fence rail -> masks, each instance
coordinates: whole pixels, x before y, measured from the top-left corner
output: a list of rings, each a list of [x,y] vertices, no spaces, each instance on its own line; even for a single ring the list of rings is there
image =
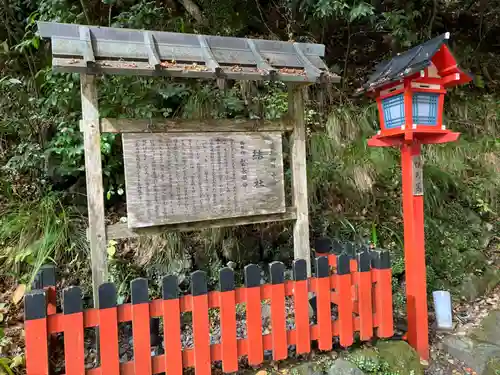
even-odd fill
[[[240,357],[247,356],[249,365],[256,366],[264,362],[264,350],[272,351],[273,361],[288,358],[288,345],[295,345],[297,355],[310,352],[312,340],[316,340],[319,350],[332,350],[332,337],[338,337],[340,345],[346,347],[352,345],[357,331],[361,340],[368,340],[375,336],[383,338],[393,336],[391,272],[388,254],[384,252],[362,252],[354,261],[346,254],[316,257],[315,276],[308,279],[305,260],[294,260],[292,280],[285,280],[285,267],[280,261],[270,264],[270,283],[261,285],[261,269],[255,265],[247,265],[244,271],[245,281],[243,287],[236,288],[233,269],[227,268],[220,270],[218,291],[208,291],[206,273],[198,270],[191,275],[191,294],[180,296],[178,292],[178,279],[174,276],[164,276],[162,283],[162,299],[148,300],[148,280],[141,278],[131,281],[131,303],[117,305],[116,286],[110,282],[99,287],[99,309],[83,309],[81,287],[70,287],[63,291],[63,313],[55,313],[54,304],[46,290],[34,290],[25,296],[26,367],[28,375],[46,375],[50,373],[48,338],[57,333],[64,333],[65,374],[109,375],[182,374],[183,368],[194,367],[197,374],[210,374],[213,361],[222,361],[223,372],[237,372]],[[99,367],[85,370],[84,328],[99,327]],[[133,348],[133,361],[120,363],[119,350],[118,323],[132,322]],[[151,318],[163,318],[164,354],[151,356],[150,328]],[[181,316],[183,312],[192,312],[193,348],[183,348],[181,342]],[[220,343],[211,344],[209,312],[211,308],[220,308]],[[246,304],[246,338],[237,338],[236,304]],[[263,300],[270,300],[271,333],[263,334],[262,329],[261,307]],[[294,325],[288,330],[285,312],[285,301],[287,296],[293,296]],[[309,293],[314,293],[316,298],[316,320],[311,324],[309,314]],[[336,305],[336,314],[332,317],[332,304]]]

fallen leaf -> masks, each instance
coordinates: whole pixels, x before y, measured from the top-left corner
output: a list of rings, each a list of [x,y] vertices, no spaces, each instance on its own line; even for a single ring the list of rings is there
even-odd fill
[[[19,284],[14,293],[13,294],[12,299],[13,303],[17,305],[22,299],[24,297],[26,290],[26,285],[24,284]]]
[[[24,356],[22,355],[16,355],[12,360],[11,365],[10,363],[10,368],[13,369],[20,366],[24,365]]]
[[[257,372],[256,375],[266,375],[268,374],[267,371],[263,370],[261,370]]]

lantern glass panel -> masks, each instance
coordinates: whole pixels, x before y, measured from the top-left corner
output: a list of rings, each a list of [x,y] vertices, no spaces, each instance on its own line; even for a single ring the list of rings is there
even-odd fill
[[[400,127],[405,124],[405,117],[404,98],[403,94],[399,94],[383,99],[382,100],[382,104],[383,112],[385,127],[389,129],[396,128]]]
[[[431,93],[414,93],[412,98],[413,118],[413,123],[419,125],[427,125],[432,126],[437,125],[437,120],[438,102],[439,94]]]

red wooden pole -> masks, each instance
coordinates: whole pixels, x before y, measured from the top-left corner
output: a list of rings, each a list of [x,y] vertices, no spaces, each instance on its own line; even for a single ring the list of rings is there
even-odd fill
[[[237,333],[236,309],[234,271],[230,268],[226,267],[219,271],[220,289],[219,299],[220,303],[221,344],[222,350],[222,368],[224,373],[232,373],[238,371],[238,356]]]
[[[181,313],[179,296],[178,291],[178,280],[175,275],[164,276],[162,283],[163,305],[164,344],[165,348],[165,365],[166,373],[173,375],[182,375],[183,371],[182,346],[181,339],[181,321],[179,318]]]
[[[28,375],[49,375],[50,371],[49,366],[49,354],[47,342],[47,308],[45,291],[41,290],[35,290],[26,294],[24,303],[25,325],[25,342],[26,364],[26,371]]]
[[[261,293],[260,282],[261,276],[260,274],[261,270],[257,265],[251,264],[246,266],[244,270],[245,276],[245,297],[246,305],[247,327],[248,362],[250,366],[259,366],[263,361],[263,351],[262,325],[261,312]]]
[[[211,375],[210,338],[210,323],[209,318],[208,291],[206,273],[199,270],[192,273],[191,277],[192,281],[191,289],[192,299],[193,342],[195,367],[195,375]]]
[[[148,289],[148,281],[144,278],[137,278],[132,280],[130,285],[131,289],[132,315],[133,352],[134,354],[134,368],[135,374],[151,375],[152,373],[151,351],[150,336],[150,315]]]
[[[408,326],[408,341],[417,351],[422,359],[429,359],[428,333],[428,316],[426,286],[426,273],[424,239],[423,189],[422,182],[422,171],[420,157],[421,147],[419,143],[401,145],[402,171],[402,184],[403,202],[405,257],[406,283]]]

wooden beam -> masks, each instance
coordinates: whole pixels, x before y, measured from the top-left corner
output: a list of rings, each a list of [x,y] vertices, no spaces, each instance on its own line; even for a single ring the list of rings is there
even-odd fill
[[[249,216],[223,219],[209,220],[196,222],[165,225],[133,230],[128,227],[127,223],[118,223],[107,226],[106,232],[108,239],[116,239],[131,238],[146,235],[151,235],[160,234],[167,231],[191,231],[210,228],[215,228],[273,222],[291,220],[296,220],[296,209],[288,206],[285,213]]]
[[[127,133],[150,132],[241,132],[264,131],[279,131],[283,132],[293,130],[293,124],[285,119],[276,121],[263,121],[243,119],[217,119],[197,120],[167,119],[155,119],[149,120],[147,119],[105,118],[101,120],[101,132],[108,133]]]
[[[87,195],[89,226],[88,238],[90,243],[92,275],[94,307],[98,308],[98,289],[100,285],[107,281],[107,254],[106,249],[107,245],[105,227],[104,194],[102,175],[102,167],[99,122],[98,101],[96,81],[96,76],[81,74],[81,91],[85,161]]]
[[[294,122],[294,129],[291,138],[291,158],[292,180],[292,201],[296,209],[297,218],[295,223],[293,232],[294,238],[294,258],[307,260],[307,270],[309,277],[311,273],[310,247],[309,238],[308,198],[307,185],[306,158],[306,136],[305,125],[304,102],[304,87],[301,85],[290,85],[288,93],[289,99],[289,114]]]
[[[80,57],[59,57],[53,56],[52,61],[52,67],[54,71],[58,72],[92,74],[109,74],[139,76],[163,76],[187,78],[212,79],[218,78],[216,72],[211,71],[204,64],[198,65],[177,63],[173,64],[166,62],[161,63],[162,70],[155,70],[148,61],[97,60],[93,67],[88,67],[85,60]],[[240,66],[236,68],[233,66],[221,65],[222,72],[218,75],[222,75],[228,80],[253,80],[257,81],[270,80],[272,76],[255,67]],[[275,80],[290,83],[317,83],[317,80],[310,81],[303,68],[293,68],[288,70],[284,69],[280,69],[276,75]],[[335,83],[340,81],[339,77],[330,73],[325,73],[325,78],[328,82]]]

